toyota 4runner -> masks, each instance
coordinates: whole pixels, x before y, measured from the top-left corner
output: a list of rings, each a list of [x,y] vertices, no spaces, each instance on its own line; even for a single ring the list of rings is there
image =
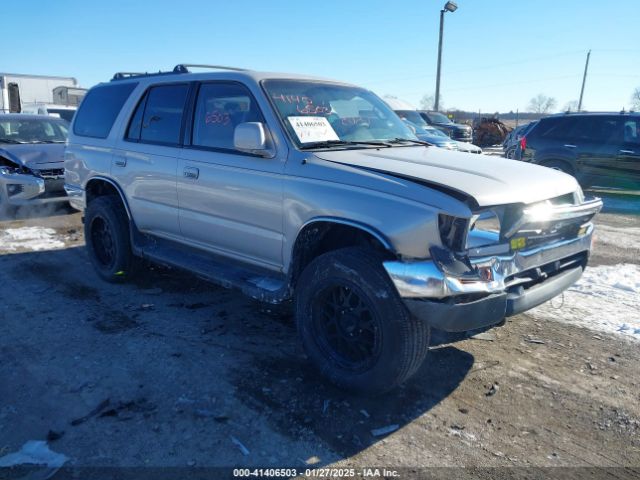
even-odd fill
[[[310,360],[331,382],[366,394],[389,390],[409,378],[422,364],[428,349],[431,327],[457,332],[494,326],[557,295],[579,279],[588,261],[593,229],[591,218],[602,208],[600,199],[587,199],[573,177],[554,170],[530,164],[443,150],[420,141],[384,102],[367,89],[324,79],[219,67],[198,74],[179,64],[172,72],[153,74],[121,74],[89,91],[74,119],[65,154],[66,190],[74,207],[83,210],[87,252],[98,274],[107,281],[122,281],[133,275],[141,259],[184,268],[221,285],[236,288],[261,301],[274,303],[293,300],[298,331]]]

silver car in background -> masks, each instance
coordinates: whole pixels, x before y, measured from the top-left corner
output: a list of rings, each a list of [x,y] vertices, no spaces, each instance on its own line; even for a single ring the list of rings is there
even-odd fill
[[[18,114],[1,114],[0,119],[0,213],[5,214],[15,207],[47,204],[67,201],[68,199],[64,190],[64,146],[68,133],[68,123],[64,120],[50,116]]]

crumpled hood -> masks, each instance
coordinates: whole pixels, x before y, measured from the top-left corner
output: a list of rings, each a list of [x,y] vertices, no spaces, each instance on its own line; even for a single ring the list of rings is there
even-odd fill
[[[0,155],[20,165],[28,168],[38,170],[64,168],[64,154],[65,144],[61,143],[55,144],[0,144]]]
[[[356,167],[365,168],[446,187],[473,197],[479,206],[488,206],[515,203],[523,203],[528,204],[574,192],[579,188],[576,180],[571,176],[549,168],[499,157],[450,151],[435,147],[395,147],[391,148],[316,152],[317,157],[326,160]]]

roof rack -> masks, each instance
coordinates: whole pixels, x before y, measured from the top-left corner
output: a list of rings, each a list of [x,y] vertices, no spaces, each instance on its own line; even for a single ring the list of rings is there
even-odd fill
[[[189,67],[194,68],[203,68],[220,70],[243,71],[248,71],[247,69],[235,67],[217,65],[195,64],[178,64],[173,68],[173,73],[191,73],[188,69]]]
[[[161,75],[182,74],[191,73],[188,68],[203,68],[220,70],[241,71],[249,71],[246,69],[226,66],[198,64],[179,64],[174,67],[172,71],[158,71],[157,73],[139,72],[116,72],[113,76],[111,80],[112,81],[127,79],[131,78]]]
[[[116,72],[113,76],[111,80],[112,81],[122,80],[127,79],[140,77],[144,77],[162,75],[167,75],[177,73],[173,71],[158,71],[157,73],[139,72]]]

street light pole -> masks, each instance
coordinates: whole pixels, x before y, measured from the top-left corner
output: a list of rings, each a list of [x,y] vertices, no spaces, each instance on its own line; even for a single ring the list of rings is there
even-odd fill
[[[436,86],[434,106],[434,111],[439,111],[440,89],[441,65],[442,51],[443,35],[444,19],[444,15],[447,11],[454,12],[458,8],[456,3],[448,0],[444,7],[440,12],[440,20],[439,39],[438,48],[437,69]]]
[[[439,41],[438,47],[437,70],[436,85],[434,107],[434,111],[439,111],[440,82],[441,72],[442,43],[443,41],[443,33],[444,15],[445,11],[443,8],[440,12],[440,18]]]

